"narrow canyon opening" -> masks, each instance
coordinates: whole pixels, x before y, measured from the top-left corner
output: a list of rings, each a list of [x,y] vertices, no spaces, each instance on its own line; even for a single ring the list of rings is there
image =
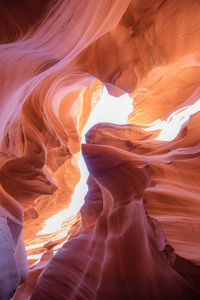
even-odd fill
[[[45,224],[42,230],[37,233],[37,237],[40,242],[29,245],[26,248],[27,252],[31,251],[40,252],[40,248],[46,245],[50,242],[64,240],[61,242],[56,243],[56,246],[52,248],[54,254],[62,247],[65,242],[71,228],[77,220],[77,215],[84,203],[85,197],[88,191],[88,186],[87,182],[89,174],[86,164],[82,155],[82,150],[79,153],[75,154],[74,161],[75,166],[79,168],[80,174],[80,179],[74,187],[74,191],[71,197],[70,203],[67,208],[52,216],[45,220]],[[97,124],[102,123],[108,123],[118,125],[125,125],[129,123],[128,118],[133,111],[133,104],[134,100],[125,92],[122,96],[116,97],[110,95],[105,86],[102,89],[101,95],[90,114],[82,132],[81,139],[81,144],[87,143],[86,142],[85,136],[90,129]],[[154,138],[156,140],[165,142],[174,140],[187,123],[192,115],[200,111],[200,101],[195,93],[192,98],[192,102],[187,106],[187,101],[179,106],[175,111],[171,112],[162,119],[159,119],[152,123],[148,124],[138,124],[144,131],[151,132],[157,132]],[[27,258],[32,266],[35,266],[40,260],[44,252],[36,254],[28,254]],[[41,242],[44,236],[45,242]]]
[[[66,300],[70,299],[91,300],[130,300],[195,300],[200,299],[200,129],[199,123],[200,117],[200,0],[140,0],[61,0],[0,1],[0,222],[0,300]]]
[[[42,240],[42,236],[49,236],[50,240],[55,241],[53,240],[60,239],[62,235],[66,237],[68,232],[73,224],[76,220],[75,219],[82,206],[84,203],[84,199],[88,191],[88,187],[87,182],[89,174],[86,164],[82,155],[82,150],[76,156],[77,160],[76,164],[80,171],[80,179],[76,185],[73,192],[69,206],[65,209],[61,211],[57,214],[52,216],[46,220],[43,229],[37,233],[37,237]],[[106,87],[104,86],[100,97],[92,112],[91,112],[82,132],[81,140],[81,144],[86,143],[85,136],[90,129],[95,125],[102,122],[106,123],[110,123],[119,125],[123,125],[127,124],[128,117],[131,113],[133,109],[133,99],[126,93],[118,97],[110,95]],[[38,263],[43,254],[44,253],[38,254],[32,254],[28,255],[28,259],[32,264],[34,260],[34,264]],[[44,243],[38,243],[26,247],[27,251],[35,249],[35,251],[46,244],[46,240]],[[59,249],[60,249],[65,241],[53,248],[55,254]],[[62,224],[66,221],[70,223],[67,229],[62,228]],[[51,236],[52,234],[56,234],[52,239]]]
[[[101,95],[94,109],[91,113],[88,120],[85,125],[82,133],[81,144],[85,143],[85,136],[90,129],[96,124],[103,122],[111,123],[121,125],[125,125],[127,122],[128,116],[132,111],[132,105],[133,99],[129,97],[127,93],[119,97],[115,97],[110,95],[105,87],[104,87]],[[81,178],[75,187],[69,207],[56,215],[51,217],[45,221],[45,225],[43,229],[37,234],[39,236],[54,233],[60,229],[63,222],[69,218],[73,218],[79,211],[84,202],[85,195],[87,194],[88,188],[87,181],[89,174],[88,170],[82,155],[81,150],[78,155],[78,166],[81,174]]]

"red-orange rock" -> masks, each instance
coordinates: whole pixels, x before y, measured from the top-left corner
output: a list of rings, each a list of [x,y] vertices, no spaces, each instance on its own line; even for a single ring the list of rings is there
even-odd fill
[[[17,290],[13,299],[103,299],[199,299],[200,236],[199,203],[200,162],[199,119],[200,114],[199,63],[200,4],[198,0],[122,0],[25,1],[21,0],[16,3],[12,1],[0,1],[0,77],[0,185],[0,269],[4,271],[0,276],[0,299],[8,300]],[[44,226],[48,218],[68,208],[75,187],[81,175],[76,162],[81,146],[81,134],[89,116],[99,99],[104,84],[115,97],[128,91],[133,99],[133,110],[126,125],[103,124],[94,126],[87,135],[87,143],[82,147],[90,173],[88,182],[89,190],[80,213],[67,219],[56,232],[41,236],[36,235]],[[29,274],[22,233],[22,228],[30,267]]]

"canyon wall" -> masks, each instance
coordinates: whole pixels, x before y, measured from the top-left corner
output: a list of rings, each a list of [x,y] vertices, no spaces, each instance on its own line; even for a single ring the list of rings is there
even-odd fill
[[[0,300],[45,299],[153,299],[200,299],[200,204],[199,200],[200,164],[200,129],[199,125],[200,109],[199,67],[200,57],[200,2],[196,0],[103,0],[22,1],[1,1],[0,36],[1,95],[0,108],[0,242]],[[133,110],[126,125],[117,125],[106,123],[97,124],[87,133],[86,144],[81,145],[81,135],[88,118],[99,99],[104,85],[116,97],[128,92],[133,100]],[[89,190],[80,212],[67,218],[54,232],[38,235],[49,218],[68,208],[76,185],[80,178],[80,172],[77,163],[81,148],[90,173],[88,184]]]

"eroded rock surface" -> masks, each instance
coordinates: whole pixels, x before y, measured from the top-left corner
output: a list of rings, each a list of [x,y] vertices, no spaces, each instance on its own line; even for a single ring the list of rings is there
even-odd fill
[[[13,299],[145,299],[200,299],[200,274],[200,201],[199,176],[200,162],[200,130],[199,123],[200,111],[199,62],[200,2],[196,0],[114,0],[21,1],[0,1],[0,66],[1,70],[0,103],[0,267],[0,299],[7,300],[14,295]],[[88,132],[86,142],[82,149],[90,174],[88,181],[89,190],[80,213],[67,218],[55,232],[44,235],[38,235],[47,220],[69,206],[74,189],[81,175],[76,162],[81,146],[81,134],[89,116],[99,99],[104,84],[112,95],[119,96],[127,91],[133,99],[133,110],[126,125],[117,125],[106,123],[96,125]]]

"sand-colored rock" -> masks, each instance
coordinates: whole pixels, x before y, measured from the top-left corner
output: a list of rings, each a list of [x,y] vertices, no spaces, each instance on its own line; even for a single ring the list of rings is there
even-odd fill
[[[0,96],[0,241],[0,269],[4,270],[0,277],[0,299],[9,300],[16,290],[14,300],[35,299],[174,299],[199,299],[200,232],[199,175],[200,162],[199,119],[200,115],[199,62],[200,4],[198,0],[114,0],[21,1],[0,1]],[[133,112],[129,115],[128,124],[122,126],[106,123],[98,124],[87,133],[87,143],[81,147],[90,172],[88,182],[89,190],[80,213],[65,220],[55,232],[41,236],[37,235],[49,218],[66,209],[70,204],[74,189],[80,177],[77,161],[81,145],[81,135],[88,118],[98,101],[104,84],[112,95],[119,96],[127,91],[133,99]],[[24,243],[30,266],[29,275]]]

